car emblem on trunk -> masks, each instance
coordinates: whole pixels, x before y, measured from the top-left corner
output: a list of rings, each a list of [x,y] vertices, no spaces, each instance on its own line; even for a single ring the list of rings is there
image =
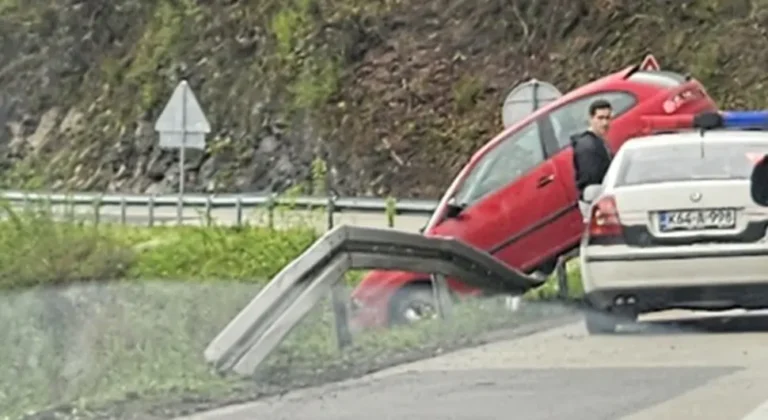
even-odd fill
[[[701,200],[702,196],[703,195],[699,192],[695,192],[690,195],[690,200],[693,202],[698,202]]]

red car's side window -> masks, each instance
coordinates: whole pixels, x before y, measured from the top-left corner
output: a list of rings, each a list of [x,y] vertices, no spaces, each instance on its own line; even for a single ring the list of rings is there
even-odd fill
[[[539,125],[535,120],[527,126],[515,132],[482,157],[469,174],[455,195],[457,203],[465,205],[471,205],[489,194],[497,191],[515,180],[536,166],[545,161],[545,155],[542,146]]]
[[[619,91],[612,92],[602,92],[598,94],[588,96],[565,105],[551,112],[550,119],[554,133],[557,142],[560,149],[564,148],[570,145],[570,137],[575,134],[585,130],[588,126],[588,109],[590,104],[594,101],[600,99],[605,99],[612,105],[614,118],[623,114],[629,110],[637,103],[637,99],[631,93]]]

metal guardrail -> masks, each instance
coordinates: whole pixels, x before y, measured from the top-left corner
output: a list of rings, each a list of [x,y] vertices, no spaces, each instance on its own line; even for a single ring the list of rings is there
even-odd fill
[[[297,210],[308,209],[325,209],[328,227],[332,227],[334,215],[347,212],[366,213],[379,213],[387,218],[388,227],[394,227],[394,215],[427,216],[431,215],[437,205],[437,201],[412,199],[400,200],[388,200],[371,197],[354,197],[280,196],[276,194],[165,194],[161,195],[78,193],[57,193],[14,191],[0,191],[0,199],[15,205],[29,205],[35,203],[57,206],[64,205],[71,209],[71,213],[92,218],[97,224],[101,220],[118,218],[119,223],[144,224],[153,226],[157,223],[166,223],[175,219],[176,224],[184,224],[187,210],[199,211],[194,218],[210,226],[215,222],[241,226],[248,223],[245,210],[265,209],[268,226],[274,226],[276,209],[285,208]],[[176,207],[175,216],[167,213],[159,215],[156,209]],[[221,212],[230,213],[224,220],[216,216],[222,216]],[[84,214],[82,210],[83,205],[89,209]],[[115,214],[116,207],[120,214]]]
[[[186,194],[182,195],[166,194],[160,195],[128,194],[72,193],[71,194],[15,191],[4,191],[0,193],[0,198],[13,202],[47,202],[58,204],[90,205],[97,203],[102,205],[151,206],[177,206],[204,207],[209,206],[214,208],[231,207],[260,207],[274,205],[291,205],[305,207],[323,207],[332,206],[335,211],[383,211],[387,209],[387,203],[385,199],[370,197],[314,197],[310,196],[280,197],[276,195],[254,194]],[[405,214],[431,214],[437,205],[435,200],[404,199],[395,201],[395,212]]]
[[[215,222],[241,226],[248,223],[245,210],[265,209],[268,226],[274,226],[276,209],[285,208],[296,210],[309,209],[325,209],[328,227],[332,227],[334,215],[347,212],[366,213],[379,213],[387,218],[388,226],[394,227],[394,215],[427,216],[431,215],[437,205],[437,201],[412,199],[400,200],[388,200],[371,197],[354,197],[280,196],[276,194],[165,194],[161,195],[78,193],[61,193],[10,191],[0,191],[0,199],[15,205],[29,205],[34,203],[68,207],[72,214],[81,217],[93,218],[96,223],[106,219],[113,220],[117,218],[121,224],[146,224],[153,227],[157,222],[165,224],[173,220],[180,225],[185,223],[185,216],[189,216],[188,210],[198,211],[193,217],[209,226]],[[158,214],[157,209],[176,207],[175,216],[167,213]],[[222,216],[222,211],[230,214],[224,220],[217,216]],[[87,207],[86,213],[82,212],[82,207]]]
[[[487,253],[455,239],[438,237],[426,237],[418,234],[386,229],[367,228],[343,225],[329,231],[273,278],[258,294],[211,342],[204,352],[205,359],[222,371],[232,370],[239,374],[250,375],[283,340],[288,333],[330,292],[333,299],[337,339],[340,349],[352,342],[348,321],[348,298],[339,292],[339,284],[346,271],[352,269],[381,269],[433,273],[433,287],[437,295],[447,296],[445,282],[436,279],[445,276],[456,277],[471,286],[498,293],[518,295],[543,284],[544,280],[525,275]],[[449,303],[451,299],[439,299]]]

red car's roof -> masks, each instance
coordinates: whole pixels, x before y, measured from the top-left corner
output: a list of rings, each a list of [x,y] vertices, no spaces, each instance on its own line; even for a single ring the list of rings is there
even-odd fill
[[[606,86],[620,80],[624,80],[629,72],[634,70],[639,66],[629,66],[619,71],[588,83],[571,91],[554,101],[540,108],[521,120],[501,132],[483,146],[472,156],[471,162],[483,156],[500,141],[508,135],[542,115],[548,113],[552,110],[560,107],[565,104],[583,96],[606,90]]]

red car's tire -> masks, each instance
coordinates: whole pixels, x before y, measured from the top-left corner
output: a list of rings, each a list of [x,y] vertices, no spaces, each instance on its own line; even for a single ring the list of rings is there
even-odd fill
[[[392,297],[389,306],[389,321],[390,325],[405,325],[414,323],[424,319],[432,318],[437,316],[437,307],[435,303],[431,284],[427,282],[419,282],[401,287]]]

